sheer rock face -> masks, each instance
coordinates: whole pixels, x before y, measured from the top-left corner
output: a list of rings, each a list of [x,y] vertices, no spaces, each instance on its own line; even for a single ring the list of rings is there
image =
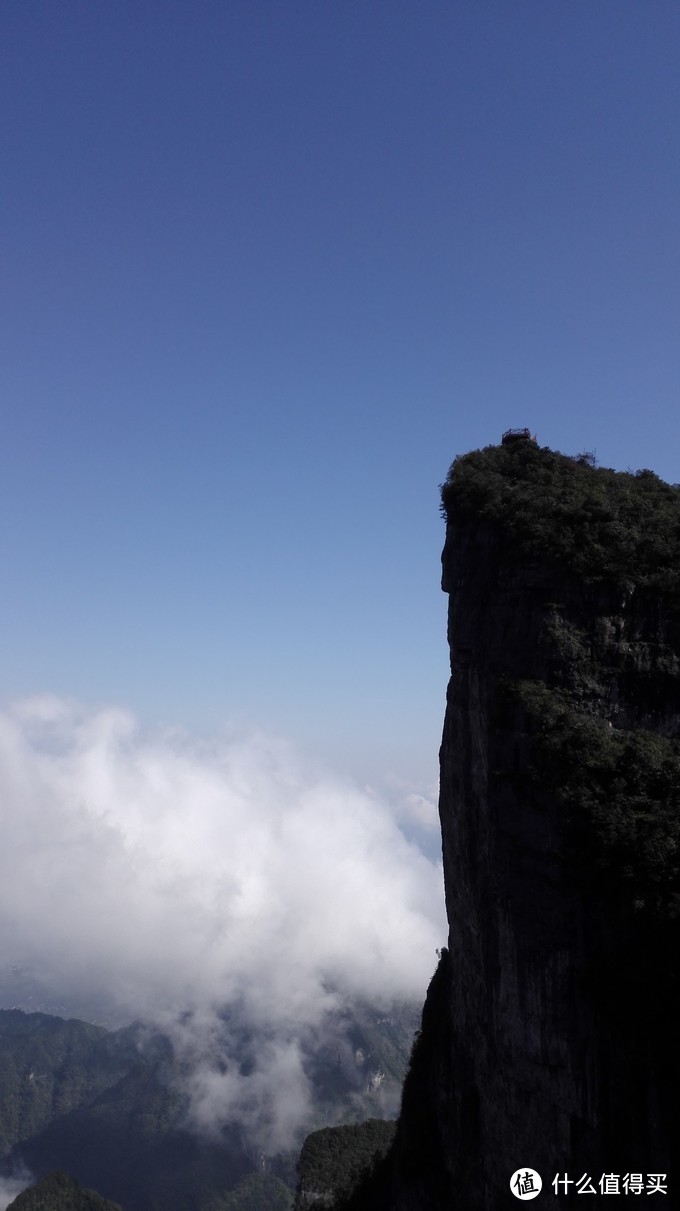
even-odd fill
[[[644,728],[675,739],[680,736],[679,640],[677,619],[660,598],[636,583],[583,583],[573,572],[545,558],[520,559],[506,547],[501,526],[449,511],[442,586],[450,595],[449,636],[452,669],[441,750],[441,816],[449,943],[427,997],[420,1044],[405,1086],[388,1205],[396,1211],[450,1207],[471,1211],[517,1205],[508,1184],[515,1169],[530,1167],[542,1174],[546,1198],[555,1205],[573,1205],[575,1188],[556,1197],[551,1184],[556,1173],[576,1179],[588,1171],[595,1184],[603,1173],[668,1173],[664,1207],[680,1207],[680,1141],[680,1080],[677,981],[668,973],[678,960],[676,924],[636,915],[627,901],[583,877],[582,856],[566,832],[563,806],[534,779],[522,778],[532,766],[536,727],[519,703],[504,698],[502,687],[525,680],[563,688],[606,730]],[[428,1121],[429,1144],[423,1142],[423,1122]]]

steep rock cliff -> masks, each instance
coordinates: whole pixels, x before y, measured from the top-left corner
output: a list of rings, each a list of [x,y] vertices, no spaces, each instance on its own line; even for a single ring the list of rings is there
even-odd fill
[[[663,1207],[680,1207],[680,1074],[678,968],[680,811],[680,492],[648,472],[621,474],[595,468],[589,456],[572,459],[520,440],[465,456],[455,462],[442,492],[448,530],[443,557],[443,589],[448,592],[451,670],[441,754],[441,817],[449,942],[428,994],[420,1036],[405,1087],[392,1165],[372,1203],[398,1211],[452,1208],[471,1211],[517,1205],[508,1185],[514,1171],[528,1166],[540,1172],[545,1188],[536,1205],[575,1205],[576,1185],[552,1189],[555,1174],[574,1180],[589,1172],[596,1189],[602,1175],[648,1174],[667,1174]]]

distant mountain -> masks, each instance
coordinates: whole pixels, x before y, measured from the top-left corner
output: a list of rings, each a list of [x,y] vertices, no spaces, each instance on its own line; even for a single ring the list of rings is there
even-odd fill
[[[232,1187],[253,1168],[242,1133],[235,1129],[224,1129],[215,1140],[202,1138],[185,1128],[187,1102],[172,1083],[172,1061],[142,1058],[117,1082],[92,1101],[52,1120],[43,1131],[23,1142],[10,1158],[41,1174],[57,1165],[76,1175],[78,1180],[123,1204],[125,1211],[201,1211],[207,1201]]]
[[[54,1119],[92,1101],[122,1078],[139,1061],[138,1036],[134,1029],[112,1035],[103,1028],[75,1020],[66,1021],[43,1013],[26,1014],[18,1010],[0,1011],[0,1157],[6,1155],[13,1146],[41,1131]]]
[[[39,967],[20,966],[15,963],[0,963],[0,1007],[22,1010],[27,1013],[42,1013],[66,1019],[76,1019],[105,1026],[109,1029],[120,1029],[129,1023],[129,1017],[123,1014],[102,995],[88,994],[81,989],[72,995],[63,992],[55,993],[43,976]]]
[[[293,1205],[293,1196],[288,1186],[272,1174],[262,1173],[251,1173],[232,1190],[220,1198],[208,1204],[206,1211],[266,1211],[290,1211]]]
[[[420,1024],[421,1006],[403,1004],[386,1013],[365,1003],[360,1003],[340,1012],[329,1020],[331,1043],[326,1042],[310,1050],[306,1060],[306,1070],[313,1086],[320,1126],[362,1121],[368,1118],[395,1118],[399,1108],[403,1078],[409,1061],[414,1035]]]
[[[8,1173],[24,1167],[41,1179],[57,1170],[70,1174],[80,1185],[97,1191],[129,1211],[286,1211],[293,1203],[296,1153],[263,1157],[238,1124],[228,1125],[202,1137],[191,1126],[184,1074],[168,1039],[138,1024],[114,1032],[79,1021],[13,1010],[0,1012],[0,1162]],[[395,1113],[418,1014],[413,1007],[402,1007],[389,1015],[362,1004],[354,1012],[339,1012],[315,1047],[310,1044],[304,1063],[314,1094],[318,1126]],[[244,1063],[254,1054],[257,1040],[244,1038]]]

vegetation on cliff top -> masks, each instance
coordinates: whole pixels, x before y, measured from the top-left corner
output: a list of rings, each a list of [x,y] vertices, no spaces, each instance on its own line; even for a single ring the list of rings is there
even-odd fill
[[[453,463],[442,489],[442,508],[448,520],[473,516],[498,525],[510,549],[527,558],[542,556],[566,565],[586,581],[635,582],[666,592],[680,591],[680,487],[666,484],[651,471],[621,472],[595,467],[592,454],[570,457],[525,440],[504,445],[492,446],[460,456]]]
[[[680,741],[674,721],[680,714],[680,631],[680,487],[666,484],[651,471],[621,472],[596,467],[592,454],[569,457],[524,439],[466,454],[454,460],[442,489],[442,507],[455,534],[487,522],[503,543],[497,557],[517,564],[538,562],[567,571],[583,584],[613,586],[622,590],[615,617],[607,617],[605,605],[580,609],[577,601],[544,603],[546,618],[539,641],[544,680],[507,678],[500,694],[522,708],[529,745],[523,768],[496,772],[516,783],[516,791],[537,802],[548,797],[561,806],[582,874],[642,920],[673,921],[680,919]]]

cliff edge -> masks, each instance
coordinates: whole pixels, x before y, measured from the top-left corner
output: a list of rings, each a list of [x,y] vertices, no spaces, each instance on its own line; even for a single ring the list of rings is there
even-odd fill
[[[477,1211],[516,1206],[509,1178],[529,1166],[541,1175],[544,1189],[534,1205],[581,1206],[578,1180],[587,1173],[599,1202],[607,1174],[623,1196],[641,1176],[643,1196],[663,1173],[663,1207],[680,1207],[680,1001],[678,971],[680,923],[680,492],[649,472],[621,473],[595,468],[592,456],[567,457],[523,440],[471,453],[455,460],[441,494],[447,523],[442,585],[448,594],[451,671],[441,752],[440,802],[449,943],[428,993],[421,1030],[407,1078],[390,1171],[383,1171],[371,1205],[397,1211],[455,1208]]]

